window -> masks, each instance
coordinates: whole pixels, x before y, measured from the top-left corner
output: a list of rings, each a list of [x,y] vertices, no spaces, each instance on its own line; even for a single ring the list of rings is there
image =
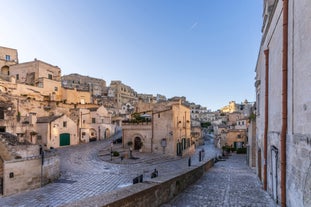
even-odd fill
[[[48,79],[52,80],[52,76],[53,78],[52,74],[48,74]]]
[[[6,61],[10,61],[10,55],[6,55],[5,58]]]
[[[63,123],[63,127],[66,128],[67,126],[67,122],[65,120]]]
[[[96,119],[94,118],[92,118],[92,122],[93,124],[96,123]]]
[[[54,91],[58,91],[58,87],[54,87]]]
[[[158,115],[158,118],[160,118],[160,112]]]
[[[16,80],[19,80],[19,74],[16,74]]]

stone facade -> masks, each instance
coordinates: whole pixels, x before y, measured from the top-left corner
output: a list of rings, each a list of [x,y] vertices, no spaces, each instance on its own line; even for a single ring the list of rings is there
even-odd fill
[[[149,112],[151,117],[152,121],[142,123],[138,125],[134,123],[123,124],[123,137],[125,145],[128,141],[132,141],[134,143],[134,149],[140,149],[140,143],[143,143],[142,148],[144,151],[158,153],[162,153],[169,154],[174,156],[178,155],[181,156],[190,153],[191,144],[191,128],[190,109],[179,102],[169,102],[165,103],[160,103],[155,105],[153,109]],[[139,147],[135,147],[139,145]]]
[[[61,75],[61,71],[59,67],[55,66],[52,65],[36,59],[34,61],[17,64],[10,67],[10,76],[12,76],[16,77],[16,82],[40,87],[40,83],[39,78],[44,78],[60,82]]]
[[[111,112],[107,110],[104,106],[100,106],[100,107],[89,109],[80,109],[79,112],[79,123],[80,133],[79,138],[80,136],[80,141],[84,143],[86,142],[105,139],[109,138],[109,137],[115,133],[116,133],[119,128],[114,124],[112,124]]]
[[[90,103],[92,102],[91,93],[88,91],[79,90],[75,89],[61,88],[62,99],[64,103],[73,104],[83,104]]]
[[[0,194],[7,196],[24,191],[33,189],[38,188],[58,178],[60,173],[59,166],[59,159],[55,153],[41,151],[39,145],[34,145],[24,140],[21,141],[18,137],[7,133],[1,133],[0,150]],[[44,157],[39,153],[43,153],[46,155]]]
[[[221,108],[221,111],[224,113],[232,113],[237,111],[238,109],[238,107],[235,101],[230,101],[228,105]]]
[[[185,150],[191,146],[191,129],[190,108],[187,107],[181,104],[180,100],[179,102],[172,102],[167,106],[154,109],[152,117],[153,119],[153,129],[154,137],[152,143],[154,153],[155,152],[161,152],[165,151],[165,153],[173,155],[178,155],[187,154]],[[165,140],[165,147],[163,147],[163,140]]]
[[[60,115],[60,116],[38,117],[36,125],[37,125],[37,129],[38,135],[37,135],[39,143],[44,145],[47,149],[61,147],[59,146],[75,145],[79,143],[78,131],[77,124],[67,116],[65,115]]]
[[[90,95],[96,97],[99,96],[103,96],[104,92],[104,91],[106,88],[106,81],[102,79],[95,78],[78,74],[68,74],[70,75],[65,75],[61,77],[62,86],[65,88],[73,89],[76,88],[77,90],[84,91],[88,91],[92,94]]]
[[[256,68],[256,73],[257,121],[257,150],[263,153],[257,154],[257,158],[260,163],[257,166],[257,171],[263,179],[264,185],[276,202],[281,202],[283,206],[293,206],[298,207],[311,206],[311,119],[311,101],[310,97],[311,91],[310,87],[311,83],[311,61],[310,57],[311,41],[311,29],[310,25],[311,11],[311,2],[307,0],[296,1],[264,0],[263,25],[262,29],[263,33]],[[283,20],[287,11],[286,2],[288,2],[288,24],[284,24]],[[280,141],[285,139],[287,148],[283,148]],[[282,98],[286,99],[283,103],[287,106],[287,110],[282,107]],[[287,81],[287,88],[282,87],[283,81]],[[283,76],[282,68],[286,68],[285,72],[288,76]],[[283,152],[285,155],[285,162],[281,161]],[[287,54],[282,55],[282,51],[287,51]],[[286,119],[281,115],[287,113]],[[285,120],[284,124],[282,129],[282,120]],[[281,136],[284,132],[285,128],[285,136]],[[282,202],[284,197],[286,203]],[[289,39],[284,39],[284,35]],[[266,146],[264,137],[266,137]],[[268,166],[265,168],[265,162]],[[286,169],[283,168],[285,163]]]
[[[130,140],[133,144],[132,148],[135,150],[140,150],[144,152],[150,152],[152,151],[151,147],[152,133],[152,123],[150,122],[146,123],[136,124],[129,124],[123,123],[122,129],[123,133],[122,138],[123,136],[123,147],[125,148],[129,148],[131,147],[127,145]]]
[[[0,69],[1,69],[0,73],[0,77],[4,79],[8,80],[8,78],[10,74],[10,66],[17,64],[18,64],[18,54],[16,49],[9,48],[3,47],[0,46]]]
[[[247,152],[248,158],[247,158],[249,166],[253,168],[257,167],[256,166],[256,153],[257,149],[256,142],[256,120],[252,120],[249,125],[248,128],[248,137],[247,148]]]
[[[132,89],[131,87],[124,84],[120,81],[111,81],[108,91],[107,97],[112,97],[114,98],[116,103],[119,108],[124,104],[129,103],[133,104],[137,102],[138,98],[137,97],[137,92]]]
[[[247,139],[247,135],[246,130],[243,130],[231,129],[227,131],[226,136],[226,141],[225,145],[227,145],[235,148],[239,148],[246,147]]]

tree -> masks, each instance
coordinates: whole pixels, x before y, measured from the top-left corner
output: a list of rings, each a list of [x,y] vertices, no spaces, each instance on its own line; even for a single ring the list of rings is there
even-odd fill
[[[207,127],[211,126],[211,122],[203,122],[205,123],[201,123],[201,127],[205,128],[209,128]]]

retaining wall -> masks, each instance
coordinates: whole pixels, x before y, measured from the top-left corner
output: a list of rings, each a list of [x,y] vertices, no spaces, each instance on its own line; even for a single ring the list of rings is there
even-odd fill
[[[168,202],[190,185],[192,184],[202,177],[207,170],[211,168],[215,164],[213,159],[205,163],[203,163],[199,166],[192,166],[188,169],[181,173],[175,177],[166,178],[161,175],[150,182],[149,181],[133,185],[120,189],[100,195],[92,197],[66,205],[64,205],[68,207],[79,206],[86,206],[119,207],[133,207],[131,206],[140,207],[156,207]]]

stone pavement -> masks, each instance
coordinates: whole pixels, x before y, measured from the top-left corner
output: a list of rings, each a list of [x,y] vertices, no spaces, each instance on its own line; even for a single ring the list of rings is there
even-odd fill
[[[226,161],[222,161],[215,163],[214,167],[209,170],[203,177],[194,184],[186,189],[185,191],[177,196],[170,202],[161,206],[162,207],[273,207],[277,206],[267,192],[262,189],[258,178],[254,171],[246,165],[246,156],[244,155],[232,154]]]
[[[0,207],[41,207],[53,207],[62,206],[75,201],[95,196],[101,195],[106,193],[132,184],[133,178],[141,174],[144,174],[144,181],[151,180],[150,174],[156,168],[160,174],[158,178],[172,176],[189,168],[188,163],[188,158],[178,158],[169,156],[164,154],[142,153],[134,151],[133,156],[139,158],[135,160],[126,159],[121,162],[120,158],[113,157],[111,162],[110,151],[110,146],[111,140],[105,140],[74,146],[65,147],[57,149],[61,161],[60,165],[61,171],[61,176],[58,181],[45,186],[41,188],[7,197],[0,197]],[[214,148],[212,143],[206,142],[207,144],[199,147],[205,149],[205,161],[213,158],[220,152]],[[192,157],[192,166],[199,164],[198,149]],[[125,151],[120,144],[113,145],[113,150]]]

